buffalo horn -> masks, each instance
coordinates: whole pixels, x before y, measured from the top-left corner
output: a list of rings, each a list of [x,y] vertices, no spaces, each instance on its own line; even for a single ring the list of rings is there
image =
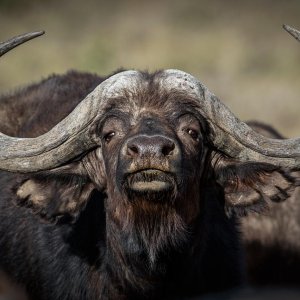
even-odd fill
[[[36,138],[15,138],[0,133],[0,169],[18,172],[31,172],[53,168],[61,165],[81,154],[99,145],[99,137],[93,134],[93,129],[104,112],[106,99],[117,96],[120,91],[125,89],[131,90],[143,82],[141,75],[138,71],[124,71],[109,78],[96,87],[69,115],[48,132]],[[167,70],[161,73],[160,80],[163,88],[185,90],[196,98],[198,103],[197,108],[209,123],[211,128],[209,140],[220,150],[229,156],[244,161],[257,161],[269,163],[288,168],[300,169],[300,138],[280,140],[266,138],[257,133],[244,123],[237,119],[224,104],[193,76],[178,70]],[[14,47],[16,42],[12,39],[12,47],[9,42],[0,44],[5,47],[6,51],[0,49],[2,54]]]
[[[5,42],[0,43],[0,57],[9,51],[18,46],[28,41],[44,34],[44,31],[37,31],[39,32],[34,32],[28,33],[18,36],[15,37]]]

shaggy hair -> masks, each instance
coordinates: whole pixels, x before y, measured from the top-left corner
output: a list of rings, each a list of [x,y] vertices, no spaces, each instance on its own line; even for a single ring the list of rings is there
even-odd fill
[[[231,288],[242,284],[245,277],[242,251],[239,238],[236,216],[265,209],[270,201],[288,198],[295,180],[286,171],[270,165],[251,162],[242,163],[225,156],[210,144],[209,138],[212,128],[197,110],[197,101],[182,92],[167,90],[157,84],[160,72],[151,74],[144,72],[139,86],[132,90],[125,89],[118,98],[108,99],[105,113],[101,115],[91,134],[101,137],[101,147],[82,154],[62,167],[34,174],[25,175],[0,172],[0,267],[14,280],[25,287],[31,299],[81,299],[164,299],[194,295]],[[0,116],[7,115],[5,119],[0,118],[0,130],[10,135],[31,137],[39,135],[49,130],[71,111],[103,78],[90,74],[71,72],[62,76],[54,76],[17,93],[2,98]],[[146,136],[170,142],[172,149],[163,149],[167,154],[159,156],[150,151],[138,156],[128,156],[129,142]],[[152,191],[132,188],[142,182],[147,183],[156,181],[163,182],[168,188]],[[169,155],[174,147],[177,154]]]

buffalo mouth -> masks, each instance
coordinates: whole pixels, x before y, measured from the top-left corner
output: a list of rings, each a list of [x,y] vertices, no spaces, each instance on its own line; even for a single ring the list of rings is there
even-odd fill
[[[143,169],[145,170],[140,170],[126,175],[125,180],[125,188],[132,193],[143,194],[145,193],[150,194],[152,193],[155,194],[167,193],[175,189],[176,183],[174,176],[170,173],[161,170],[155,169]]]

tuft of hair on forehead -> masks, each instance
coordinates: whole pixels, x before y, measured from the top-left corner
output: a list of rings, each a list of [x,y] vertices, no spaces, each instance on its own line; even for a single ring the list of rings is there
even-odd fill
[[[136,83],[129,87],[125,87],[120,90],[116,96],[109,100],[106,111],[110,111],[114,109],[119,109],[125,112],[140,112],[141,110],[154,109],[158,112],[162,110],[171,113],[179,111],[183,108],[194,112],[199,105],[197,100],[187,90],[176,88],[172,88],[163,85],[163,81],[161,79],[164,74],[162,70],[151,73],[144,71],[140,72],[140,76]]]

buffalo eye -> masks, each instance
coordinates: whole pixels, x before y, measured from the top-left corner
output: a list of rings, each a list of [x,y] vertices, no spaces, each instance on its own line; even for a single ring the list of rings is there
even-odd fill
[[[114,137],[116,133],[113,131],[110,132],[104,135],[104,139],[106,143],[109,143],[113,137]]]
[[[194,115],[187,113],[185,113],[178,118],[178,132],[179,136],[186,145],[190,144],[195,146],[198,145],[201,139],[201,126],[199,120]]]
[[[199,141],[199,134],[196,130],[189,128],[188,127],[187,132],[191,137],[193,140],[198,141]]]

